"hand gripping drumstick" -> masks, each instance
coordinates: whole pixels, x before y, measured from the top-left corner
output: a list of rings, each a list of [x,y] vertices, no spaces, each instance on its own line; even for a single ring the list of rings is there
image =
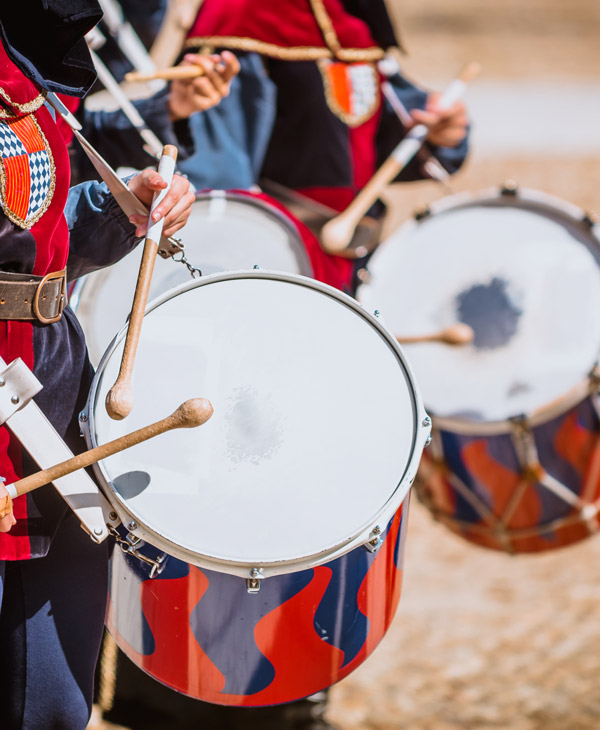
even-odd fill
[[[209,400],[197,398],[186,401],[178,407],[174,413],[164,419],[71,458],[6,486],[9,496],[0,501],[0,520],[12,510],[12,499],[27,493],[75,471],[89,466],[103,459],[171,430],[181,428],[194,428],[202,425],[210,419],[213,413],[213,408]]]
[[[434,342],[456,346],[470,344],[474,339],[474,330],[468,325],[460,322],[438,332],[427,335],[401,336],[396,336],[396,339],[399,344],[413,344]]]
[[[323,227],[321,234],[321,242],[324,250],[328,253],[334,254],[344,250],[350,243],[355,229],[359,222],[378,198],[384,189],[401,172],[417,153],[423,144],[428,134],[428,128],[421,123],[411,129],[348,207]],[[468,82],[478,73],[480,68],[478,64],[470,63],[450,85],[437,103],[440,109],[448,109],[463,96]]]
[[[163,150],[158,169],[159,173],[167,183],[167,188],[155,192],[149,215],[149,225],[138,276],[118,378],[108,393],[106,399],[106,411],[113,420],[121,420],[131,413],[133,405],[133,394],[131,382],[136,353],[155,262],[164,223],[164,218],[157,222],[152,221],[153,213],[169,191],[175,169],[177,154],[177,148],[172,145],[166,145]]]

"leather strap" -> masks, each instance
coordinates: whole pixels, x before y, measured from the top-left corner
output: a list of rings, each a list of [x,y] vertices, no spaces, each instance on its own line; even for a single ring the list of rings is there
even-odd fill
[[[43,277],[31,275],[0,271],[0,320],[36,321],[44,324],[48,324],[58,321],[61,317],[66,300],[66,269],[58,272],[53,272]]]

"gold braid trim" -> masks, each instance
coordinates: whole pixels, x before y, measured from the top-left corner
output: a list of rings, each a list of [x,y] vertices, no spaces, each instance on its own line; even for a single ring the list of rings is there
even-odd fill
[[[217,48],[225,48],[256,53],[280,60],[291,61],[315,61],[321,59],[329,59],[336,58],[341,61],[356,62],[373,62],[384,58],[384,50],[377,47],[362,49],[341,49],[334,54],[330,49],[314,47],[298,47],[288,48],[246,37],[226,36],[200,36],[188,38],[185,45],[186,49],[197,48],[205,48],[211,51]]]
[[[49,159],[50,171],[50,183],[47,195],[41,207],[31,218],[24,220],[11,211],[5,203],[6,199],[6,185],[7,181],[3,158],[0,156],[0,205],[5,216],[21,229],[26,230],[30,229],[42,217],[49,207],[52,201],[54,195],[56,182],[56,169],[54,160],[50,146],[47,139],[35,117],[31,116],[33,122],[40,134],[44,144]]]
[[[336,57],[341,48],[341,46],[331,20],[324,5],[323,0],[309,0],[315,18],[327,45]]]
[[[13,101],[5,90],[0,86],[0,98],[4,100],[9,105],[20,112],[24,115],[32,114],[40,108],[44,103],[46,98],[47,92],[44,91],[32,100],[24,104],[20,104]],[[12,118],[17,116],[13,111],[5,109],[0,109],[0,118]]]

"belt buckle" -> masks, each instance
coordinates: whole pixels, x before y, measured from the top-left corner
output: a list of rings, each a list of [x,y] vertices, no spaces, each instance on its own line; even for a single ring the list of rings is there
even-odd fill
[[[66,268],[58,272],[52,272],[43,277],[39,283],[32,304],[33,315],[43,324],[51,324],[60,320],[65,305],[66,297]],[[42,315],[39,309],[39,300],[44,286],[48,282],[61,279],[61,290],[59,304],[59,312],[57,316],[49,318]]]

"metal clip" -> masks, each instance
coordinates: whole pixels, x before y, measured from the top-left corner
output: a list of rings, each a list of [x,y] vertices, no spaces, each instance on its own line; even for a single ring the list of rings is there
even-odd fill
[[[256,595],[260,592],[261,588],[262,581],[264,577],[261,569],[253,568],[250,572],[250,578],[246,580],[247,586],[247,592],[252,595]]]
[[[151,566],[149,577],[150,579],[154,578],[161,573],[165,566],[166,553],[162,553],[154,559],[140,553],[137,549],[145,544],[142,539],[129,532],[124,539],[122,538],[120,532],[110,525],[109,530],[114,537],[116,542],[124,554],[131,555],[147,565]]]
[[[158,250],[158,254],[164,259],[167,259],[177,254],[183,254],[184,250],[184,245],[180,239],[176,239],[171,237],[167,238],[163,236],[160,241]]]
[[[375,553],[380,549],[383,544],[383,541],[380,536],[382,531],[379,525],[374,527],[369,536],[369,539],[365,546],[370,552]]]

